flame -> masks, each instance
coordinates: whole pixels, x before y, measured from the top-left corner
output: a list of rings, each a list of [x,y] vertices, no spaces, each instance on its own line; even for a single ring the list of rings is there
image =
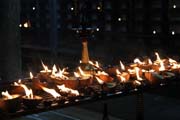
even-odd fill
[[[59,72],[57,69],[56,65],[53,65],[51,77],[65,79],[70,79],[68,77],[64,75],[65,73],[65,69],[64,67],[62,71],[59,67]]]
[[[57,71],[56,65],[54,63],[52,70],[52,75],[55,75]]]
[[[26,97],[30,99],[33,99],[33,93],[32,89],[28,89],[26,85],[21,83],[14,82],[14,85],[22,87],[25,91]]]
[[[30,74],[30,79],[33,79],[34,76],[33,76],[32,72],[28,73]]]
[[[164,63],[163,62],[159,56],[159,55],[156,51],[155,54],[157,58],[157,60],[156,60],[159,64],[160,65],[159,70],[160,71],[164,71],[165,69]]]
[[[151,59],[148,59],[148,62],[151,66],[153,64]]]
[[[121,81],[122,82],[126,82],[126,81],[125,77],[124,77],[120,75]]]
[[[79,92],[76,90],[75,90],[65,87],[64,83],[63,85],[57,85],[58,89],[62,90],[64,92],[69,92],[77,96],[79,95]]]
[[[135,72],[135,70],[133,69],[128,69],[128,71],[130,74],[134,74]]]
[[[100,68],[98,61],[94,61],[96,62],[94,63],[91,61],[89,61],[89,65],[90,64],[98,68]]]
[[[170,58],[169,57],[169,62],[170,64],[174,64],[178,62],[174,60]]]
[[[6,89],[6,92],[2,92],[1,94],[3,94],[1,95],[8,99],[13,99],[13,95],[12,97]]]
[[[40,87],[46,92],[50,94],[55,98],[57,98],[61,96],[59,93],[57,93],[54,89],[50,89],[42,86]]]
[[[155,53],[156,57],[156,61],[161,61],[159,54],[156,52]]]
[[[122,73],[118,70],[120,69],[116,69],[116,74],[119,75]]]
[[[78,78],[80,77],[80,74],[76,72],[74,72],[74,76]]]
[[[135,60],[134,58],[134,63],[140,64],[141,65],[145,63],[141,62],[137,57]]]
[[[90,75],[92,74],[88,74],[84,73],[84,71],[80,68],[82,67],[78,67],[79,71],[81,76],[88,77],[92,76]]]
[[[137,80],[144,80],[139,76],[139,72],[141,70],[137,67],[135,67],[135,69]]]
[[[104,75],[109,76],[109,74],[104,71],[98,71],[96,75]]]
[[[44,73],[50,72],[52,71],[48,69],[48,65],[47,67],[41,60],[42,67],[43,65],[44,70],[39,71],[41,72],[45,72]]]
[[[80,63],[82,63],[81,59],[79,62]]]
[[[102,85],[104,82],[104,81],[99,78],[95,76],[96,80],[97,78],[98,83]]]
[[[121,70],[125,70],[125,68],[124,64],[120,61]]]

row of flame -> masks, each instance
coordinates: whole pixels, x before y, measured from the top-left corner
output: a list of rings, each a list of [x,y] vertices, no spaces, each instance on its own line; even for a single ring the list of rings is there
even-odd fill
[[[51,73],[50,77],[51,76],[53,78],[59,78],[64,80],[68,80],[70,78],[67,76],[68,72],[66,72],[66,68],[61,69],[57,69],[56,65],[53,65],[52,70],[50,70],[42,61],[42,65],[44,69],[39,72],[42,73]],[[102,75],[109,76],[109,75],[107,72],[103,71],[98,62],[96,61],[95,63],[91,61],[89,61],[89,65],[90,64],[97,68],[101,69],[101,71],[97,71],[95,74],[95,77],[99,84],[103,84],[105,82],[98,76]],[[160,58],[158,53],[156,51],[155,56],[156,54],[156,59],[153,63],[150,58],[148,60],[148,65],[159,65],[159,71],[165,71],[166,69],[165,65],[164,64],[164,60]],[[21,83],[21,81],[17,81],[19,82],[14,82],[15,87],[16,86],[20,86],[23,88],[24,88],[27,98],[33,99],[33,93],[32,89],[28,89],[28,87],[24,84]],[[137,80],[135,82],[138,84],[142,84],[138,81],[144,80],[140,77],[139,73],[140,69],[139,67],[135,67],[132,69],[129,68],[127,71],[131,74],[135,73],[136,75]],[[82,70],[81,67],[78,67],[79,72],[74,72],[74,76],[77,78],[84,77],[91,77],[94,75],[91,73],[84,73],[86,72]],[[79,91],[75,90],[65,87],[65,85],[57,85],[57,89],[58,88],[62,91],[67,92],[71,92],[72,94],[79,95]],[[53,89],[50,89],[42,86],[41,89],[50,94],[55,98],[60,97],[61,95]],[[178,69],[180,68],[180,64],[179,64],[174,60],[170,58],[168,60],[171,65],[171,69]],[[127,80],[122,74],[119,69],[116,69],[116,76],[120,78],[121,79],[121,83],[122,82],[128,81]],[[147,64],[147,63],[143,62],[141,62],[137,57],[135,60],[134,58],[134,63],[138,64],[139,65],[143,65]],[[9,99],[13,98],[12,97],[8,92],[7,90],[6,92],[2,92],[2,95],[8,98]],[[125,71],[125,67],[123,63],[120,60],[120,63],[121,71]],[[148,72],[153,72],[156,70],[151,69],[150,71],[149,69]],[[30,73],[30,78],[33,79],[33,76],[31,72]],[[143,69],[142,71],[147,71]]]

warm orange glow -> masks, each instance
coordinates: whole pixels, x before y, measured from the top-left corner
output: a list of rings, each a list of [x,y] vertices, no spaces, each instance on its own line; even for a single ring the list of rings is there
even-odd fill
[[[103,84],[104,82],[104,81],[100,79],[100,78],[95,76],[95,77],[99,84]]]
[[[125,68],[124,64],[120,61],[121,70],[125,70]]]
[[[170,58],[169,57],[169,62],[170,64],[174,64],[178,62],[174,60]]]
[[[121,73],[118,68],[117,70],[116,68],[116,75],[120,75]]]
[[[76,90],[75,90],[65,87],[64,83],[63,85],[57,85],[58,89],[59,89],[64,92],[68,92],[66,93],[70,92],[70,93],[75,95],[78,96],[79,94],[80,93]]]
[[[57,98],[61,96],[59,93],[57,93],[54,89],[50,89],[42,86],[40,87],[46,92],[50,94],[55,98]]]
[[[164,71],[165,69],[165,67],[163,61],[161,59],[160,64],[159,72],[160,71]]]
[[[54,63],[52,70],[52,75],[55,75],[57,71],[57,68],[55,64]]]
[[[28,89],[28,88],[25,84],[14,82],[14,85],[19,86],[21,86],[24,90],[27,98],[32,99],[33,99],[33,93],[32,89]]]
[[[135,67],[135,69],[137,80],[144,80],[139,76],[139,72],[141,70],[137,67]]]
[[[48,69],[48,65],[47,67],[41,60],[42,67],[43,65],[44,70],[39,71],[42,73],[48,73],[52,71]]]
[[[34,77],[31,71],[30,73],[30,79],[34,79],[32,78]]]
[[[141,62],[137,57],[135,60],[134,58],[134,63],[140,64],[141,65],[145,63]]]
[[[10,95],[8,91],[3,92],[1,93],[3,97],[7,98],[8,99],[13,99],[13,96]]]

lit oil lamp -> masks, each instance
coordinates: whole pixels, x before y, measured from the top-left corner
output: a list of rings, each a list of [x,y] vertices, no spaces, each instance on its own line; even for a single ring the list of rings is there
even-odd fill
[[[44,102],[44,106],[48,107],[52,105],[54,101],[55,102],[56,102],[60,103],[65,102],[65,97],[61,96],[55,89],[48,88],[43,86],[41,86],[42,90],[51,95],[51,97],[52,95],[54,99],[45,100]]]
[[[96,77],[97,77],[106,83],[111,82],[113,82],[114,79],[107,73],[104,71],[98,71],[96,75]]]
[[[33,95],[33,93],[32,89],[30,89],[24,84],[20,83],[16,83],[17,86],[21,86],[24,90],[25,92],[25,96],[22,97],[24,106],[29,109],[35,108],[39,105],[42,100],[42,97],[35,95]]]
[[[0,98],[0,109],[6,112],[8,112],[12,113],[18,111],[20,108],[21,107],[20,96],[19,94],[14,94],[10,95],[7,90],[6,92],[5,90],[5,92],[0,93],[2,94],[2,98]]]
[[[75,101],[80,95],[78,91],[76,90],[74,90],[70,88],[65,87],[64,83],[63,85],[57,85],[57,86],[60,91],[60,93],[64,94],[65,92],[69,101]]]
[[[130,78],[130,74],[126,72],[122,72],[122,74],[117,68],[116,71],[116,75],[117,79],[121,82],[124,81],[124,82],[129,80]],[[125,81],[121,79],[123,79],[124,77]]]

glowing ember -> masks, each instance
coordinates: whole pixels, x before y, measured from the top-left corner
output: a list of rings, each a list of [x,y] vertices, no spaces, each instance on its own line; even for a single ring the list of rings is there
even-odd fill
[[[34,77],[31,71],[30,73],[30,79],[34,79],[32,78]]]
[[[28,89],[26,85],[21,83],[14,82],[14,85],[19,86],[21,86],[25,91],[26,97],[29,99],[33,99],[33,94],[32,89]]]
[[[79,94],[80,93],[76,90],[75,90],[65,87],[64,83],[63,85],[57,85],[58,89],[59,89],[64,92],[68,92],[66,93],[70,92],[70,93],[75,95],[78,96]]]
[[[120,69],[116,69],[116,74],[119,75],[122,73],[118,70]]]
[[[1,93],[3,97],[7,98],[8,99],[13,99],[13,96],[10,95],[8,91],[4,92]]]
[[[99,78],[95,76],[95,77],[98,82],[98,83],[102,85],[104,82],[104,81]]]
[[[39,71],[42,73],[48,73],[52,71],[48,69],[48,65],[47,67],[41,60],[42,67],[43,65],[44,70]]]
[[[134,63],[140,64],[141,65],[145,63],[141,62],[137,57],[135,60],[134,58]]]
[[[139,72],[141,70],[137,67],[135,67],[135,69],[137,80],[144,80],[139,76]]]
[[[125,70],[125,67],[121,61],[120,62],[121,70]]]
[[[61,96],[59,93],[57,93],[54,89],[50,89],[42,86],[40,87],[46,92],[50,94],[55,98],[57,98]]]

